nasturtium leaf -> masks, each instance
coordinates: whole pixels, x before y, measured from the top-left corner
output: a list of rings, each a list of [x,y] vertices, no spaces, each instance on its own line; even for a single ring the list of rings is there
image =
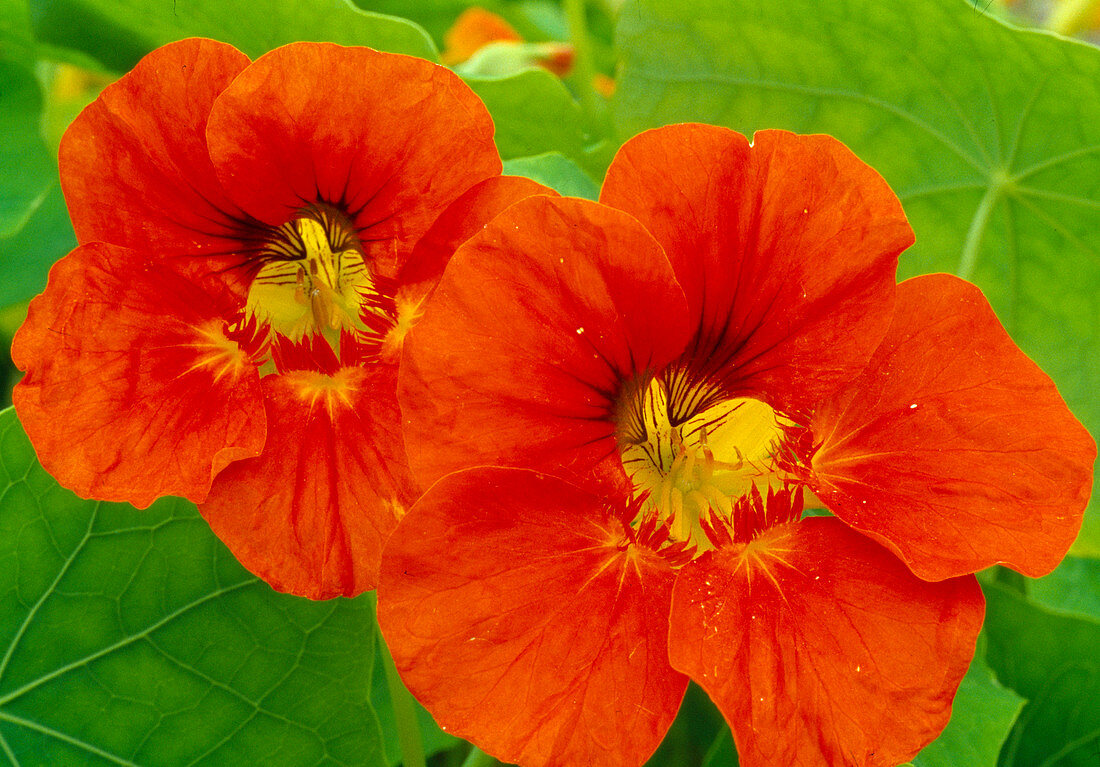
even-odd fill
[[[1094,767],[1100,754],[1100,643],[1100,622],[1090,619],[1058,615],[1028,601],[1020,594],[996,584],[986,586],[987,606],[986,626],[988,639],[987,660],[1001,682],[1029,699],[1001,752],[999,767]]]
[[[472,5],[502,17],[524,40],[535,41],[550,39],[565,40],[568,32],[560,5],[552,0],[354,0],[357,5],[365,10],[407,18],[425,28],[437,43],[443,45],[445,35],[462,13]]]
[[[580,197],[596,201],[599,194],[599,189],[589,176],[570,160],[559,153],[552,152],[529,157],[516,158],[504,161],[504,174],[525,176],[550,187],[564,196]]]
[[[39,84],[31,69],[25,65],[0,59],[0,181],[0,237],[10,236],[22,228],[36,208],[41,204],[54,180],[56,167],[41,135],[42,99]]]
[[[1100,50],[1043,33],[1014,29],[982,12],[984,4],[961,0],[852,0],[822,3],[818,0],[698,0],[690,3],[661,0],[627,0],[616,32],[623,63],[613,106],[620,138],[669,122],[698,121],[725,125],[749,134],[764,127],[833,134],[882,174],[900,196],[916,233],[916,245],[901,257],[901,276],[940,271],[955,273],[981,286],[1015,340],[1053,377],[1071,408],[1095,436],[1100,430],[1100,269]],[[1100,554],[1100,505],[1094,499],[1078,553]]]
[[[485,103],[494,119],[496,128],[495,139],[503,160],[552,152],[557,152],[576,161],[583,158],[585,146],[582,111],[560,79],[544,69],[531,68],[506,77],[469,77],[465,80]]]
[[[0,59],[26,65],[33,65],[36,59],[35,42],[30,27],[29,15],[26,0],[0,0]]]
[[[998,683],[979,652],[962,682],[954,700],[950,722],[938,738],[922,750],[912,761],[913,767],[996,767],[998,755],[1024,704],[1025,700]]]
[[[453,24],[456,18],[468,7],[477,6],[495,13],[500,14],[505,4],[502,0],[355,0],[356,5],[364,10],[408,18],[426,29],[436,41],[441,42],[446,32]]]
[[[378,716],[383,733],[397,733],[397,728],[385,667],[384,650],[381,642],[376,642],[372,678],[371,703]],[[462,741],[457,738],[444,732],[436,723],[429,712],[413,699],[419,731],[425,756],[430,756],[453,747]],[[383,745],[387,764],[395,767],[403,762],[399,739],[395,736],[384,738]],[[368,600],[373,604],[375,597],[374,592],[368,592],[359,599]]]
[[[712,743],[703,762],[701,767],[736,767],[739,763],[731,732],[727,726]]]
[[[217,0],[30,0],[32,25],[39,40],[57,47],[74,49],[95,58],[105,66],[118,71],[128,70],[139,58],[153,48],[184,37],[209,37],[233,44],[253,59],[285,43],[301,40],[368,46],[376,49],[436,59],[435,46],[422,28],[407,20],[361,10],[349,0],[258,0],[244,4]],[[384,84],[364,83],[364,87],[384,88]]]
[[[1042,606],[1061,613],[1066,613],[1094,619],[1100,623],[1100,563],[1097,559],[1080,557],[1067,557],[1059,567],[1049,575],[1036,580],[1027,581],[1026,586],[1028,597]],[[1096,651],[1100,658],[1100,646]]]
[[[375,631],[370,603],[363,600],[316,602],[276,593],[242,568],[211,533],[192,505],[177,499],[162,499],[144,512],[128,506],[84,501],[59,487],[40,467],[12,409],[0,413],[0,751],[15,765],[174,765],[197,764],[329,765],[384,766],[379,723],[369,704]]]
[[[29,299],[45,288],[48,272],[52,264],[77,245],[59,184],[55,182],[25,225],[15,234],[6,238],[0,238],[0,271],[6,275],[4,280],[0,281],[0,306],[6,306]]]
[[[682,704],[672,725],[654,754],[646,763],[646,767],[664,767],[701,764],[705,767],[737,767],[737,761],[709,761],[711,754],[717,751],[724,757],[732,752],[733,746],[728,727],[721,714],[702,688],[694,683],[689,683]],[[729,746],[723,750],[721,743],[723,732]]]

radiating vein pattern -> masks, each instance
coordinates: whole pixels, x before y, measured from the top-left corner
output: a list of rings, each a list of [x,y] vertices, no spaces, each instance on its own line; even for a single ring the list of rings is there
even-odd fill
[[[259,763],[275,765],[382,765],[379,725],[368,703],[373,637],[370,604],[353,599],[318,603],[277,593],[243,569],[210,532],[191,504],[165,498],[144,512],[127,506],[83,501],[60,487],[41,469],[11,409],[0,414],[0,764],[182,765]]]

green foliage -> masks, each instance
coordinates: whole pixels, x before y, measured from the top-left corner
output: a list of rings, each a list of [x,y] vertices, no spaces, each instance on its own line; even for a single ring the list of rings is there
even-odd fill
[[[571,196],[594,200],[598,198],[599,189],[591,179],[576,165],[567,158],[558,153],[547,153],[540,155],[505,161],[504,170],[505,174],[525,176],[552,188],[564,196]]]
[[[43,201],[33,213],[23,228],[10,237],[0,239],[0,272],[5,273],[5,279],[0,282],[0,306],[6,306],[27,300],[44,289],[48,271],[52,264],[77,245],[59,184],[55,182],[48,190]]]
[[[279,594],[245,571],[212,534],[191,503],[165,498],[146,511],[81,500],[59,487],[40,466],[11,409],[0,415],[0,649],[0,752],[14,765],[143,765],[226,764],[383,766],[379,727],[368,701],[375,633],[369,600],[342,600],[320,603]]]
[[[565,40],[567,35],[560,6],[553,0],[355,0],[356,4],[365,10],[408,18],[426,29],[437,43],[442,45],[444,36],[461,13],[472,5],[500,15],[526,40],[533,41],[552,39]]]
[[[1092,558],[1067,557],[1055,571],[1046,577],[1032,581],[1028,581],[1026,587],[1029,599],[1043,606],[1061,612],[1091,618],[1100,622],[1100,561]]]
[[[687,765],[704,764],[708,767],[736,767],[736,757],[729,731],[720,713],[703,690],[696,684],[690,683],[675,721],[654,755],[647,763],[647,767],[662,767],[666,765]],[[734,762],[721,761],[721,757],[733,754]],[[729,743],[727,748],[722,747],[723,738]]]
[[[576,99],[589,84],[534,68],[499,78],[466,78],[491,111],[506,172],[529,176],[567,195],[596,199],[603,170],[621,141],[644,129],[687,119],[722,124],[747,133],[772,127],[835,134],[882,174],[899,194],[917,234],[917,244],[901,259],[903,276],[936,271],[955,272],[980,284],[1017,342],[1044,367],[1093,434],[1100,433],[1100,107],[1100,50],[1054,37],[1010,28],[969,0],[843,0],[696,0],[592,0],[587,15],[595,68],[610,73],[618,55],[619,88],[612,102],[615,136],[606,136],[604,116]],[[188,503],[166,499],[146,511],[78,500],[45,476],[10,409],[0,415],[0,758],[23,765],[134,764],[396,765],[401,761],[385,679],[377,659],[371,598],[314,603],[275,593],[238,566]],[[529,41],[567,37],[561,4],[549,0],[77,0],[0,0],[0,270],[0,307],[23,301],[43,287],[48,266],[75,245],[48,144],[81,104],[47,104],[45,142],[38,56],[122,72],[155,46],[193,34],[226,40],[253,57],[293,40],[324,40],[436,58],[436,46],[463,8],[476,4],[501,14]],[[988,651],[980,652],[961,686],[948,728],[912,762],[915,767],[1093,767],[1100,762],[1100,518],[1095,502],[1071,558],[1048,577],[1032,582],[1016,576],[1017,591],[986,581]],[[649,766],[738,764],[729,728],[701,690],[692,684],[679,716]],[[418,708],[419,725],[434,764],[458,765],[465,749]],[[614,49],[608,36],[613,9],[621,5]]]
[[[33,65],[36,59],[35,45],[30,26],[28,11],[25,0],[0,0],[0,59],[26,65]]]
[[[999,767],[1092,767],[1100,758],[1100,655],[1100,621],[1062,616],[1030,603],[1020,594],[995,584],[986,587],[987,605],[988,660],[1001,682],[1029,700],[1001,754]]]
[[[4,137],[0,145],[0,237],[6,237],[19,230],[43,200],[51,185],[55,183],[54,164],[42,138],[39,124],[42,108],[42,100],[38,83],[32,71],[22,64],[0,60],[0,136]]]
[[[513,75],[502,78],[469,77],[465,80],[485,103],[493,117],[496,127],[495,139],[504,160],[552,152],[557,152],[575,161],[583,157],[585,142],[581,110],[561,81],[544,69],[528,69]]]
[[[380,722],[382,731],[391,735],[382,740],[387,765],[395,766],[401,764],[402,758],[398,738],[392,735],[397,729],[391,696],[386,677],[383,645],[377,641],[375,649],[370,700]],[[421,737],[425,755],[430,756],[449,749],[463,741],[442,731],[428,712],[414,700],[417,723]],[[374,604],[375,596],[372,591],[360,598]]]
[[[960,686],[953,705],[951,720],[941,735],[913,760],[913,767],[994,767],[997,763],[998,755],[1024,703],[1023,699],[998,683],[979,652]]]
[[[1017,343],[1054,378],[1067,402],[1095,436],[1100,429],[1100,243],[1100,49],[1008,27],[965,0],[911,0],[903,3],[857,0],[844,2],[700,0],[689,5],[661,0],[629,0],[622,12],[617,38],[624,62],[613,108],[621,138],[661,124],[692,120],[729,126],[746,133],[770,127],[835,135],[884,176],[901,198],[917,236],[916,245],[902,257],[902,276],[938,271],[953,272],[980,285]],[[1080,554],[1100,554],[1100,519],[1087,521]]]
[[[360,10],[348,0],[260,0],[244,4],[221,0],[30,0],[33,28],[38,40],[58,48],[80,51],[110,69],[125,71],[150,50],[167,42],[193,36],[208,37],[231,43],[253,58],[281,45],[298,40],[335,42],[346,45],[364,45],[381,50],[435,59],[435,45],[421,28],[406,20]]]

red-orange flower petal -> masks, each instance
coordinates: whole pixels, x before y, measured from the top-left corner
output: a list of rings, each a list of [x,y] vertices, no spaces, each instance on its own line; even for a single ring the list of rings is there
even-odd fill
[[[633,542],[605,501],[555,479],[523,470],[477,469],[448,476],[428,491],[403,520],[388,549],[379,590],[379,622],[405,683],[448,731],[467,738],[498,758],[526,766],[579,765],[618,767],[641,764],[656,748],[674,717],[688,680],[670,668],[667,658],[667,619],[674,573],[660,555]]]
[[[892,305],[898,254],[914,241],[898,199],[878,174],[829,136],[801,136],[781,131],[758,131],[752,145],[739,133],[713,126],[689,124],[651,130],[626,142],[608,170],[600,201],[635,215],[663,246],[688,297],[692,321],[699,329],[691,355],[708,376],[721,379],[728,394],[757,397],[786,412],[804,411],[827,392],[859,373],[887,329]]]
[[[104,90],[71,124],[60,143],[61,181],[78,241],[104,241],[162,255],[217,253],[226,249],[226,242],[220,235],[229,234],[235,225],[229,216],[236,209],[226,198],[210,161],[205,136],[207,114],[218,95],[250,63],[246,56],[231,46],[210,40],[188,39],[159,48],[142,59],[132,71]]]
[[[64,486],[83,496],[147,506],[159,496],[176,495],[202,502],[215,475],[230,462],[260,453],[266,431],[258,374],[246,351],[226,336],[224,312],[205,293],[152,257],[102,243],[90,243],[77,249],[53,266],[46,291],[31,302],[26,322],[16,334],[12,350],[14,364],[27,373],[13,392],[14,405],[44,467]]]
[[[218,476],[200,512],[243,564],[278,590],[316,599],[353,595],[376,587],[382,549],[408,504],[415,498],[415,489],[404,467],[395,394],[395,372],[389,365],[369,368],[345,368],[330,376],[312,371],[291,372],[262,379],[269,428],[267,443],[261,456],[232,464]]]
[[[1048,573],[1060,561],[1077,534],[1090,491],[1096,446],[1089,434],[1071,414],[1048,377],[1014,345],[977,287],[945,274],[913,278],[899,286],[896,313],[889,332],[864,373],[817,408],[810,427],[820,447],[812,458],[812,488],[839,517],[890,547],[923,579],[938,580],[1002,563],[1033,577]]]
[[[450,204],[416,243],[408,260],[403,266],[398,276],[402,299],[425,298],[437,284],[447,264],[459,246],[469,239],[506,208],[522,199],[536,195],[560,196],[556,191],[528,178],[519,176],[494,176],[474,185]]]
[[[912,757],[946,726],[954,693],[971,660],[984,612],[984,599],[973,576],[929,584],[916,578],[890,553],[832,518],[812,518],[768,530],[746,548],[729,546],[710,552],[681,570],[674,590],[670,629],[671,664],[700,684],[723,712],[732,730],[743,767],[846,767],[856,765],[891,767]]]
[[[620,387],[642,371],[658,369],[679,354],[687,335],[683,296],[658,245],[636,221],[621,212],[584,200],[535,196],[509,207],[454,255],[419,324],[408,334],[398,388],[412,473],[424,487],[453,470],[482,465],[517,466],[567,472],[586,480],[600,464],[619,481],[626,481],[618,456],[613,413]]]
[[[416,242],[449,203],[476,182],[501,173],[501,163],[493,141],[493,123],[480,99],[451,71],[422,59],[321,43],[299,43],[274,50],[258,59],[226,88],[211,109],[207,130],[210,154],[226,192],[246,213],[277,227],[308,202],[324,199],[348,214],[377,273],[393,278]]]
[[[440,57],[443,63],[451,66],[464,62],[484,46],[499,41],[521,42],[523,38],[504,18],[488,10],[474,6],[465,9],[444,35],[444,49]]]

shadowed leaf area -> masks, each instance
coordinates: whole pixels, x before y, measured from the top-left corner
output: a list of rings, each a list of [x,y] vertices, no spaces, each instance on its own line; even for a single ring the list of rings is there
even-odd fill
[[[1100,622],[1091,619],[1061,615],[1030,603],[1018,593],[995,584],[986,588],[987,601],[988,661],[1002,683],[1029,699],[1000,755],[999,767],[1093,767],[1100,762],[1100,658],[1096,655],[1100,642]]]

